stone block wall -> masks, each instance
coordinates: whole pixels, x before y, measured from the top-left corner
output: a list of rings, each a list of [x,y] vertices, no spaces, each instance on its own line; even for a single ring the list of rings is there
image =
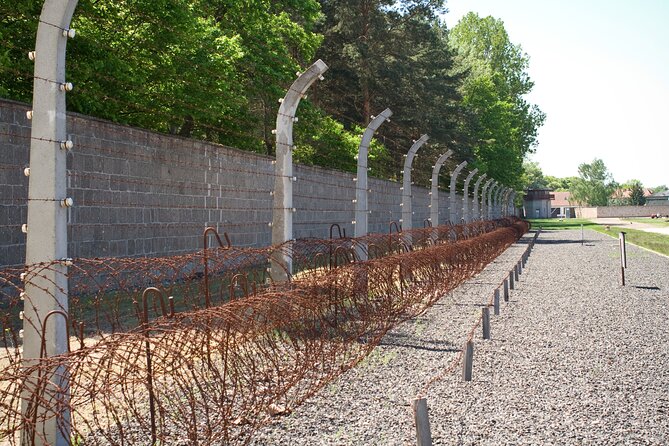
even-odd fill
[[[142,130],[76,114],[68,114],[68,132],[75,145],[68,157],[68,194],[75,202],[68,215],[69,257],[162,256],[196,251],[202,247],[202,232],[207,225],[228,232],[233,244],[240,246],[266,246],[271,243],[272,191],[274,184],[274,168],[272,158],[215,144]],[[21,265],[25,258],[25,235],[20,230],[27,217],[28,178],[23,175],[23,168],[29,165],[30,122],[25,116],[30,106],[12,101],[0,100],[0,258],[0,266]],[[310,237],[327,238],[331,224],[338,223],[349,237],[353,232],[355,186],[353,174],[309,166],[295,165],[294,205],[297,211],[294,217],[295,238]],[[399,183],[370,177],[369,231],[387,233],[390,220],[401,219],[401,192]],[[413,228],[420,228],[429,216],[429,190],[413,186]],[[440,221],[448,220],[448,194],[440,190]],[[460,221],[462,209],[459,203],[457,214],[451,220]]]

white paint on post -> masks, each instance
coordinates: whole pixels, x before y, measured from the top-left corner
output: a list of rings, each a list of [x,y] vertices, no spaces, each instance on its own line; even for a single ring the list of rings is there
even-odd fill
[[[441,168],[445,162],[452,154],[452,150],[449,150],[440,156],[433,167],[431,182],[430,203],[430,221],[433,227],[439,226],[439,210],[438,179]]]
[[[472,219],[481,219],[480,210],[480,200],[479,189],[482,182],[487,176],[487,174],[482,174],[475,183],[472,202],[473,204],[473,212]]]
[[[65,149],[61,149],[61,143],[67,141],[65,92],[59,86],[66,84],[66,49],[71,20],[78,0],[45,0],[42,10],[36,36],[30,157],[26,251],[26,264],[48,263],[67,258],[67,208],[60,205],[66,197],[66,156],[71,144],[64,144]],[[50,318],[43,334],[41,327],[48,313],[55,310],[68,311],[67,266],[62,262],[50,268],[45,268],[37,275],[28,277],[25,288],[23,367],[34,366],[41,354],[41,337],[45,339],[45,356],[52,356],[67,352],[67,320],[60,316]],[[27,420],[37,419],[37,423],[32,430],[27,422],[21,434],[21,445],[69,445],[70,415],[67,409],[69,400],[67,371],[63,368],[43,372],[42,378],[48,379],[40,395],[22,394],[22,413]],[[43,408],[38,406],[45,403],[63,410],[58,417],[49,416],[45,421]],[[36,380],[36,375],[26,380]]]
[[[448,218],[451,223],[455,224],[459,223],[456,220],[456,190],[455,192],[457,177],[467,164],[467,161],[464,161],[458,165],[451,173],[449,188],[449,207]]]
[[[412,183],[411,176],[412,164],[417,152],[429,138],[428,135],[422,135],[420,139],[414,142],[412,146],[407,153],[404,164],[403,176],[402,199],[402,226],[403,230],[411,230],[413,221],[412,200]],[[411,236],[408,232],[404,237],[405,242],[409,245],[411,245]]]
[[[412,402],[412,406],[414,414],[414,418],[416,426],[417,442],[417,446],[431,446],[432,442],[429,419],[429,416],[427,402],[425,398],[417,398]]]
[[[278,245],[293,239],[293,163],[292,159],[293,141],[293,124],[296,118],[296,112],[300,102],[308,89],[329,67],[320,59],[313,64],[293,82],[282,101],[277,115],[276,126],[276,147],[275,180],[273,199],[272,244]],[[292,272],[292,259],[288,255],[281,253],[271,263],[271,276],[273,281],[278,282],[286,281]]]
[[[362,237],[368,234],[368,217],[369,213],[368,204],[368,161],[369,147],[375,133],[382,124],[392,116],[392,111],[388,108],[372,119],[362,136],[357,158],[357,175],[355,183],[356,191],[354,237]],[[367,260],[367,253],[363,246],[358,245],[356,249],[359,260]]]
[[[470,202],[469,197],[469,185],[474,176],[478,173],[478,169],[474,168],[476,169],[472,170],[466,178],[464,184],[463,195],[462,199],[463,203],[463,218],[467,224],[472,221],[470,213],[469,202]]]

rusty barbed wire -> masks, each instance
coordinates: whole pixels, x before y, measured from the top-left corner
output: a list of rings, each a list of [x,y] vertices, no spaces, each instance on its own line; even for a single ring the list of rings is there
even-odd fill
[[[48,442],[36,426],[55,422],[72,444],[102,445],[185,444],[246,444],[272,417],[284,415],[365,357],[391,328],[421,312],[483,268],[527,231],[527,223],[514,219],[501,220],[400,231],[396,223],[389,233],[350,239],[333,224],[330,239],[301,239],[266,248],[240,248],[222,241],[192,254],[157,258],[119,258],[73,259],[0,271],[0,408],[0,437],[9,444],[20,444],[22,435]],[[63,320],[69,329],[69,352],[48,358],[44,347],[39,359],[22,360],[21,321],[28,332],[43,333],[48,318]],[[23,317],[23,311],[36,307],[29,290],[47,291],[45,282],[55,275],[66,278],[70,308],[56,308],[43,319]],[[287,282],[273,283],[268,267],[287,257],[292,261],[293,271]],[[217,236],[213,230],[206,230],[205,241]]]

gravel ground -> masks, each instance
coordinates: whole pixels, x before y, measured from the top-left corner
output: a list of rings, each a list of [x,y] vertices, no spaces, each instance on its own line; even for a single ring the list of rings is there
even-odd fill
[[[430,387],[425,395],[428,403],[434,444],[669,444],[669,259],[628,245],[627,287],[620,287],[618,240],[587,230],[585,247],[580,244],[580,231],[544,231],[539,238],[510,302],[502,304],[501,316],[492,316],[492,341],[480,340],[480,328],[476,331],[473,382],[462,382],[460,366]],[[288,416],[279,418],[256,434],[254,445],[415,445],[415,430],[410,403],[429,379],[448,367],[457,356],[469,331],[480,315],[481,308],[524,250],[527,237],[509,249],[480,274],[443,299],[421,316],[405,323],[387,335],[383,343],[361,365],[348,372]]]

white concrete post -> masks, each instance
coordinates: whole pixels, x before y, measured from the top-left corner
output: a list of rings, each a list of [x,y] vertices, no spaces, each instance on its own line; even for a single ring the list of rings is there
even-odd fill
[[[504,192],[505,192],[506,188],[507,187],[501,186],[496,192],[494,195],[493,200],[493,206],[494,218],[500,218],[501,216],[501,211],[500,207],[501,197]]]
[[[29,198],[27,220],[26,264],[48,263],[67,258],[67,208],[73,204],[66,195],[66,156],[73,143],[67,139],[65,93],[73,88],[65,79],[67,38],[74,37],[74,30],[70,30],[70,23],[78,0],[45,0],[37,30],[35,53],[32,122],[30,152]],[[41,271],[39,275],[29,276],[25,285],[23,364],[26,368],[34,364],[40,356],[42,335],[45,340],[45,353],[47,357],[65,353],[67,349],[67,320],[62,317],[49,318],[44,334],[41,328],[47,314],[53,310],[68,311],[68,290],[66,261]],[[67,371],[63,369],[42,372],[42,379],[48,379],[40,398],[33,395],[22,395],[22,410],[28,425],[33,417],[38,421],[33,430],[28,426],[21,432],[21,445],[69,445],[69,431],[70,415],[66,410],[69,400]],[[53,408],[59,405],[66,412],[45,421],[42,417],[44,411],[40,404],[46,402]],[[38,380],[36,376],[27,379]]]
[[[422,135],[420,139],[414,142],[406,155],[403,173],[402,200],[402,226],[403,230],[411,230],[413,217],[412,206],[412,186],[411,173],[413,160],[417,152],[424,143],[429,139],[428,135]],[[410,244],[411,242],[410,235],[408,235],[406,241]]]
[[[515,207],[515,202],[516,192],[514,191],[512,191],[509,201],[508,205],[509,207],[509,211],[512,216],[516,216],[517,215]]]
[[[368,158],[369,148],[372,139],[375,133],[382,124],[392,116],[392,111],[388,108],[372,119],[368,125],[362,137],[357,157],[357,175],[355,179],[356,185],[356,193],[354,231],[354,237],[362,237],[368,234],[368,217],[369,213],[368,204]],[[356,246],[358,257],[361,260],[367,260],[367,253],[363,246]]]
[[[487,176],[487,174],[483,174],[483,175],[479,177],[475,184],[474,189],[472,202],[473,204],[473,212],[472,219],[480,219],[480,208],[479,189],[482,182]]]
[[[493,219],[494,212],[492,200],[492,197],[496,190],[496,189],[500,187],[501,185],[495,181],[492,186],[489,190],[488,192],[487,203],[487,217],[488,221]]]
[[[481,196],[480,219],[482,220],[487,219],[487,209],[486,202],[488,191],[490,187],[494,182],[495,181],[491,178],[485,183],[482,192]]]
[[[467,165],[467,161],[462,161],[451,173],[451,177],[449,187],[449,207],[448,218],[451,223],[455,224],[460,223],[454,220],[456,213],[456,193],[455,191],[457,178],[459,174],[462,170]]]
[[[437,227],[439,224],[439,206],[438,183],[438,179],[441,168],[445,162],[452,154],[452,150],[449,150],[440,156],[433,167],[431,182],[430,203],[430,221],[433,227]]]
[[[507,189],[504,194],[501,205],[502,207],[502,216],[505,217],[509,216],[510,212],[509,205],[509,197],[511,196],[512,190],[511,188],[507,188]]]
[[[278,245],[293,239],[293,163],[292,159],[293,139],[293,123],[298,120],[295,115],[300,102],[308,89],[316,79],[321,78],[323,73],[329,68],[320,58],[295,80],[281,102],[276,121],[276,144],[275,183],[273,195],[272,245]],[[276,282],[288,281],[288,275],[292,273],[292,259],[287,255],[281,253],[277,259],[273,259],[271,266],[271,277]]]
[[[473,177],[478,173],[478,169],[474,168],[476,169],[472,170],[466,178],[464,184],[463,195],[462,199],[463,203],[463,218],[467,224],[469,222],[472,220],[470,213],[469,204],[470,200],[468,195],[469,191],[469,185]]]

